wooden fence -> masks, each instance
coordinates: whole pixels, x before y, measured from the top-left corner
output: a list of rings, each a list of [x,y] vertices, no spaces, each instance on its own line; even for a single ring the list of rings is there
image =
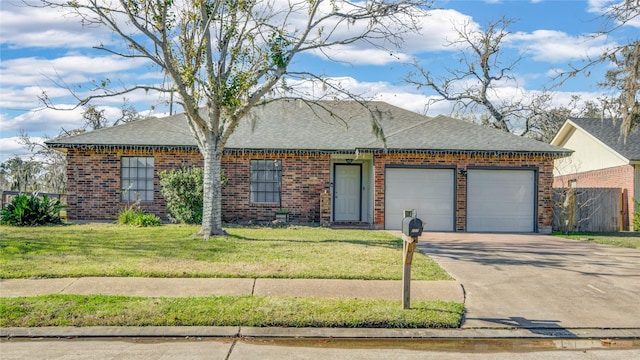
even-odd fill
[[[623,190],[619,188],[556,188],[554,191],[554,208],[553,231],[572,232],[572,231],[583,232],[614,232],[624,230],[628,225],[625,220],[627,217],[623,210],[624,201]]]

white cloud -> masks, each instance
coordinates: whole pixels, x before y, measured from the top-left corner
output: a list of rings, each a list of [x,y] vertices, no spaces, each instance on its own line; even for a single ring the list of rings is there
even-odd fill
[[[519,32],[509,35],[506,39],[506,44],[512,47],[518,48],[520,52],[531,56],[535,61],[556,63],[583,59],[587,57],[598,57],[606,50],[616,45],[615,43],[602,37],[596,38],[581,35],[573,36],[561,31],[551,30],[537,30],[530,33]]]
[[[73,129],[81,127],[83,123],[82,116],[82,109],[78,109],[66,111],[60,111],[49,109],[41,109],[39,110],[32,110],[12,118],[5,115],[0,120],[0,126],[5,134],[11,132],[16,133],[22,130],[31,133],[46,134],[50,136],[58,135],[63,128],[67,130]],[[71,105],[65,105],[71,109]]]
[[[2,23],[0,27],[0,43],[6,44],[11,48],[39,47],[50,48],[66,47],[71,48],[83,48],[95,46],[101,43],[109,43],[112,39],[111,32],[104,28],[88,27],[82,27],[79,18],[67,15],[63,12],[55,9],[28,6],[19,1],[3,1],[0,16]]]
[[[359,48],[356,46],[351,45],[347,46],[336,46],[329,49],[323,50],[323,52],[315,51],[316,55],[321,57],[328,56],[334,61],[347,63],[350,65],[384,65],[396,62],[408,62],[412,59],[410,56],[404,53],[400,53],[385,51],[381,49],[371,48]]]
[[[100,75],[105,74],[109,77],[120,78],[129,78],[136,74],[127,72],[141,66],[145,63],[112,55],[108,56],[93,56],[71,55],[49,59],[34,57],[27,57],[5,60],[0,66],[0,75],[3,85],[21,85],[26,86],[46,83],[52,80],[56,81],[62,78],[69,84],[84,82],[95,79]]]
[[[412,34],[405,40],[406,46],[406,50],[414,54],[431,51],[455,51],[456,49],[448,45],[451,41],[455,41],[458,37],[458,33],[456,29],[460,30],[465,28],[471,31],[476,31],[480,29],[480,25],[473,21],[472,17],[451,9],[436,9],[427,11],[427,16],[422,19],[421,30],[419,34]]]
[[[615,5],[621,7],[622,7],[625,1],[629,3],[633,7],[633,1],[627,0],[589,0],[588,5],[587,12],[594,13],[602,16],[606,16],[611,12],[611,7]],[[624,24],[632,27],[640,28],[640,16],[636,16],[635,18],[631,19]],[[637,14],[638,9],[635,9]],[[616,22],[619,24],[621,22]]]
[[[615,1],[609,0],[588,0],[588,4],[587,11],[591,13],[604,14],[611,5],[615,3]]]
[[[5,138],[0,138],[0,163],[4,162],[9,159],[15,156],[25,159],[29,158],[31,155],[27,147],[23,145],[18,142],[19,137],[7,137]]]
[[[347,46],[335,46],[331,48],[325,48],[323,51],[329,58],[360,65],[382,65],[394,62],[404,63],[409,61],[411,55],[435,51],[453,51],[457,49],[446,45],[458,37],[456,30],[465,26],[471,30],[479,30],[479,25],[469,16],[452,9],[435,9],[427,11],[415,10],[419,20],[419,33],[410,32],[402,35],[402,47],[392,55],[387,51],[382,51],[374,46],[389,46],[387,41],[371,39],[371,43],[364,41],[359,41]],[[344,26],[336,29],[331,35],[331,39],[342,39],[352,36],[363,30],[364,24],[356,21],[356,24],[348,27]],[[304,24],[303,18],[299,16],[292,24],[301,28]],[[315,50],[314,54],[321,57],[326,56]],[[399,24],[390,24],[392,29]]]

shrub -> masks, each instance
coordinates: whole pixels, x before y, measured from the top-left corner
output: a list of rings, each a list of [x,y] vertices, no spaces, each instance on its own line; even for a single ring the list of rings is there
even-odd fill
[[[46,194],[41,197],[36,193],[29,196],[25,194],[19,194],[4,208],[0,210],[0,223],[8,225],[21,226],[33,226],[53,224],[60,224],[62,221],[59,216],[60,209],[67,207],[60,203],[60,199],[51,200]]]
[[[167,208],[169,212],[169,218],[174,222],[193,224],[202,224],[203,200],[203,169],[198,167],[193,166],[188,168],[183,167],[166,171],[159,172],[161,191],[167,202]],[[222,186],[226,186],[227,180],[223,175],[222,180]]]
[[[153,226],[158,226],[162,224],[161,219],[157,216],[153,214],[149,214],[144,212],[140,209],[139,203],[140,202],[136,201],[129,206],[122,209],[119,213],[117,221],[118,224],[124,224],[144,227]]]

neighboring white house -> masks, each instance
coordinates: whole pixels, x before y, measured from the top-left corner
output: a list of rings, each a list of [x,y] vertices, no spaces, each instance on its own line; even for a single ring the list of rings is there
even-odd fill
[[[623,229],[632,229],[633,221],[634,203],[633,198],[640,198],[640,126],[633,129],[626,139],[620,133],[620,122],[614,124],[611,119],[575,118],[566,121],[550,144],[574,150],[570,157],[556,159],[554,173],[554,187],[607,188],[621,188],[623,192]]]

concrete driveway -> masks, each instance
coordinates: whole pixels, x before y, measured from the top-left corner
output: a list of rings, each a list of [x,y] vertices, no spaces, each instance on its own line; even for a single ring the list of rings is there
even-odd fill
[[[564,332],[570,337],[570,328],[640,328],[640,251],[616,247],[599,245],[536,234],[482,234],[460,233],[425,233],[417,246],[436,261],[464,286],[465,292],[466,317],[463,328],[486,327],[518,327],[548,331]]]

